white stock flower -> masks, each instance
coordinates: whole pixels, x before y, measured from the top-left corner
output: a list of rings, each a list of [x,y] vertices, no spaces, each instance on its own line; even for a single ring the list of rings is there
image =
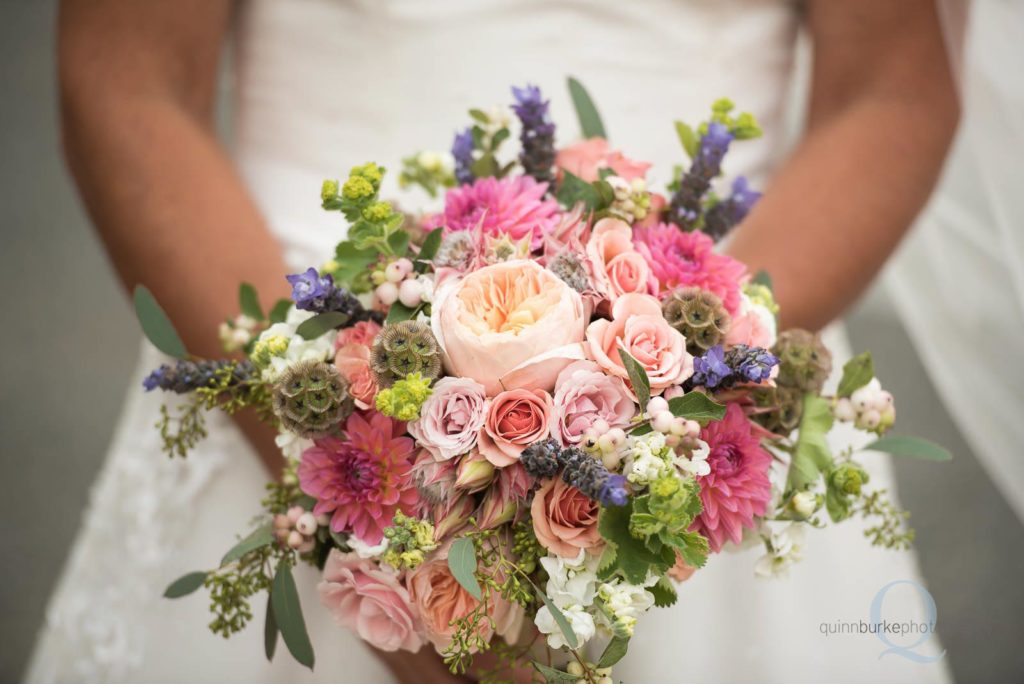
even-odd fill
[[[705,476],[710,473],[710,466],[706,460],[710,454],[710,448],[708,444],[702,440],[697,439],[697,445],[692,451],[689,458],[681,457],[675,462],[680,469],[696,477]]]
[[[577,638],[578,646],[582,646],[596,634],[596,626],[592,615],[581,606],[574,605],[561,609]],[[568,645],[560,628],[546,605],[539,609],[535,618],[535,624],[541,633],[547,635],[548,646],[553,649],[559,649]]]
[[[331,331],[309,341],[294,333],[301,323],[314,315],[314,313],[293,308],[289,312],[285,321],[272,325],[260,334],[258,341],[266,340],[276,337],[288,340],[287,348],[282,355],[272,356],[262,372],[263,379],[273,383],[287,368],[297,363],[308,360],[323,361],[330,359],[333,354],[336,331]]]
[[[654,605],[654,595],[643,586],[629,584],[621,580],[610,582],[602,583],[599,589],[598,594],[604,609],[600,614],[605,625],[614,632],[632,636],[635,625],[640,616]]]
[[[658,432],[652,432],[632,439],[626,455],[624,473],[628,481],[639,486],[644,486],[670,472],[672,463],[677,460],[671,449],[666,444],[665,434]]]
[[[545,589],[546,594],[551,601],[567,618],[581,645],[593,637],[596,630],[595,620],[587,609],[592,605],[597,592],[597,581],[596,570],[599,558],[587,555],[582,548],[576,558],[568,559],[550,555],[539,560],[549,576]],[[535,623],[539,631],[547,636],[548,646],[556,649],[565,646],[564,636],[547,606],[542,606],[535,617]]]
[[[767,551],[757,562],[755,566],[755,575],[765,578],[781,577],[787,575],[791,566],[803,558],[805,524],[797,522],[775,521],[762,521],[760,528],[760,533],[766,544]]]
[[[312,440],[307,439],[287,430],[282,429],[279,434],[275,437],[275,443],[287,459],[295,461],[300,460],[303,452],[313,444]]]

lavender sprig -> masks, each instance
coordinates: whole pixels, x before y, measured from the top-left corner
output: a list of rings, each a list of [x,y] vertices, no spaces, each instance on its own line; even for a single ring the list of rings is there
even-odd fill
[[[520,162],[526,174],[541,182],[550,182],[553,178],[553,169],[555,158],[554,136],[555,126],[550,117],[549,110],[549,101],[542,99],[542,95],[538,86],[528,85],[522,88],[513,87],[512,92],[517,102],[511,106],[521,123],[521,145]]]

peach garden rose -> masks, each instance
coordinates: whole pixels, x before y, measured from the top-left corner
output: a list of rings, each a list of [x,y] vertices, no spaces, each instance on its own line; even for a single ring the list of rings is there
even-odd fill
[[[502,468],[517,463],[523,449],[546,436],[553,409],[551,394],[543,390],[514,389],[502,392],[492,399],[487,417],[479,436],[478,447],[481,454],[496,467]]]

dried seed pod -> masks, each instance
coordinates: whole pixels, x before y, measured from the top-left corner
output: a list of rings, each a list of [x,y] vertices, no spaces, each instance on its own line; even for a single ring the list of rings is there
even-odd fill
[[[685,287],[672,292],[662,304],[663,315],[668,322],[686,338],[688,351],[694,355],[699,356],[715,345],[722,344],[731,322],[731,319],[720,298],[712,292],[696,287]]]
[[[832,356],[818,334],[801,329],[791,329],[780,334],[772,351],[779,359],[779,373],[776,379],[777,385],[797,388],[806,392],[819,393],[832,369]]]
[[[385,326],[374,341],[371,353],[371,368],[379,388],[387,388],[411,373],[420,373],[423,378],[432,379],[439,377],[441,370],[441,355],[440,348],[428,325],[418,321],[409,320]]]
[[[273,408],[283,427],[304,437],[317,437],[332,432],[338,424],[354,411],[354,403],[348,392],[348,383],[331,364],[320,361],[305,361],[291,366],[280,377],[274,388],[273,399]]]

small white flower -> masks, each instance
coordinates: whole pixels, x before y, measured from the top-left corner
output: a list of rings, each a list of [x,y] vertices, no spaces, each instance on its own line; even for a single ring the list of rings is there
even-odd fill
[[[599,613],[601,619],[605,626],[614,631],[624,633],[631,636],[636,623],[640,616],[654,605],[654,596],[643,586],[629,584],[618,579],[611,582],[602,583],[597,593],[607,614],[603,612]]]
[[[347,545],[362,559],[376,559],[383,555],[388,549],[389,543],[387,538],[382,538],[381,542],[375,545],[370,545],[353,535],[350,535],[347,541]]]
[[[302,437],[292,432],[282,429],[280,433],[275,437],[275,444],[281,449],[282,453],[287,459],[295,461],[300,460],[303,452],[314,443],[310,440]]]
[[[333,355],[336,331],[330,331],[312,340],[307,340],[294,333],[301,323],[314,315],[314,313],[293,308],[288,314],[285,322],[274,324],[261,333],[258,339],[265,340],[274,337],[283,337],[289,340],[288,346],[283,356],[272,357],[268,366],[262,370],[262,379],[273,383],[286,369],[295,364],[306,360],[326,361]]]
[[[707,461],[710,452],[710,448],[708,444],[702,440],[698,439],[697,445],[692,451],[689,458],[679,457],[677,465],[680,469],[696,477],[707,476],[710,472],[710,466]]]
[[[596,627],[593,616],[583,607],[578,605],[571,605],[560,609],[577,637],[578,645],[582,646],[596,634]],[[538,610],[534,621],[539,631],[547,636],[548,646],[553,649],[560,649],[568,645],[560,628],[546,605]]]
[[[787,575],[791,566],[803,558],[805,524],[796,522],[772,521],[761,521],[760,532],[767,548],[766,554],[759,559],[755,566],[755,575],[765,578],[780,577]]]
[[[550,555],[540,559],[541,564],[547,572],[549,577],[545,589],[547,595],[558,608],[573,605],[590,606],[593,602],[596,592],[597,580],[596,571],[599,560],[597,556],[588,556],[582,548],[575,559],[566,559],[558,556]]]

